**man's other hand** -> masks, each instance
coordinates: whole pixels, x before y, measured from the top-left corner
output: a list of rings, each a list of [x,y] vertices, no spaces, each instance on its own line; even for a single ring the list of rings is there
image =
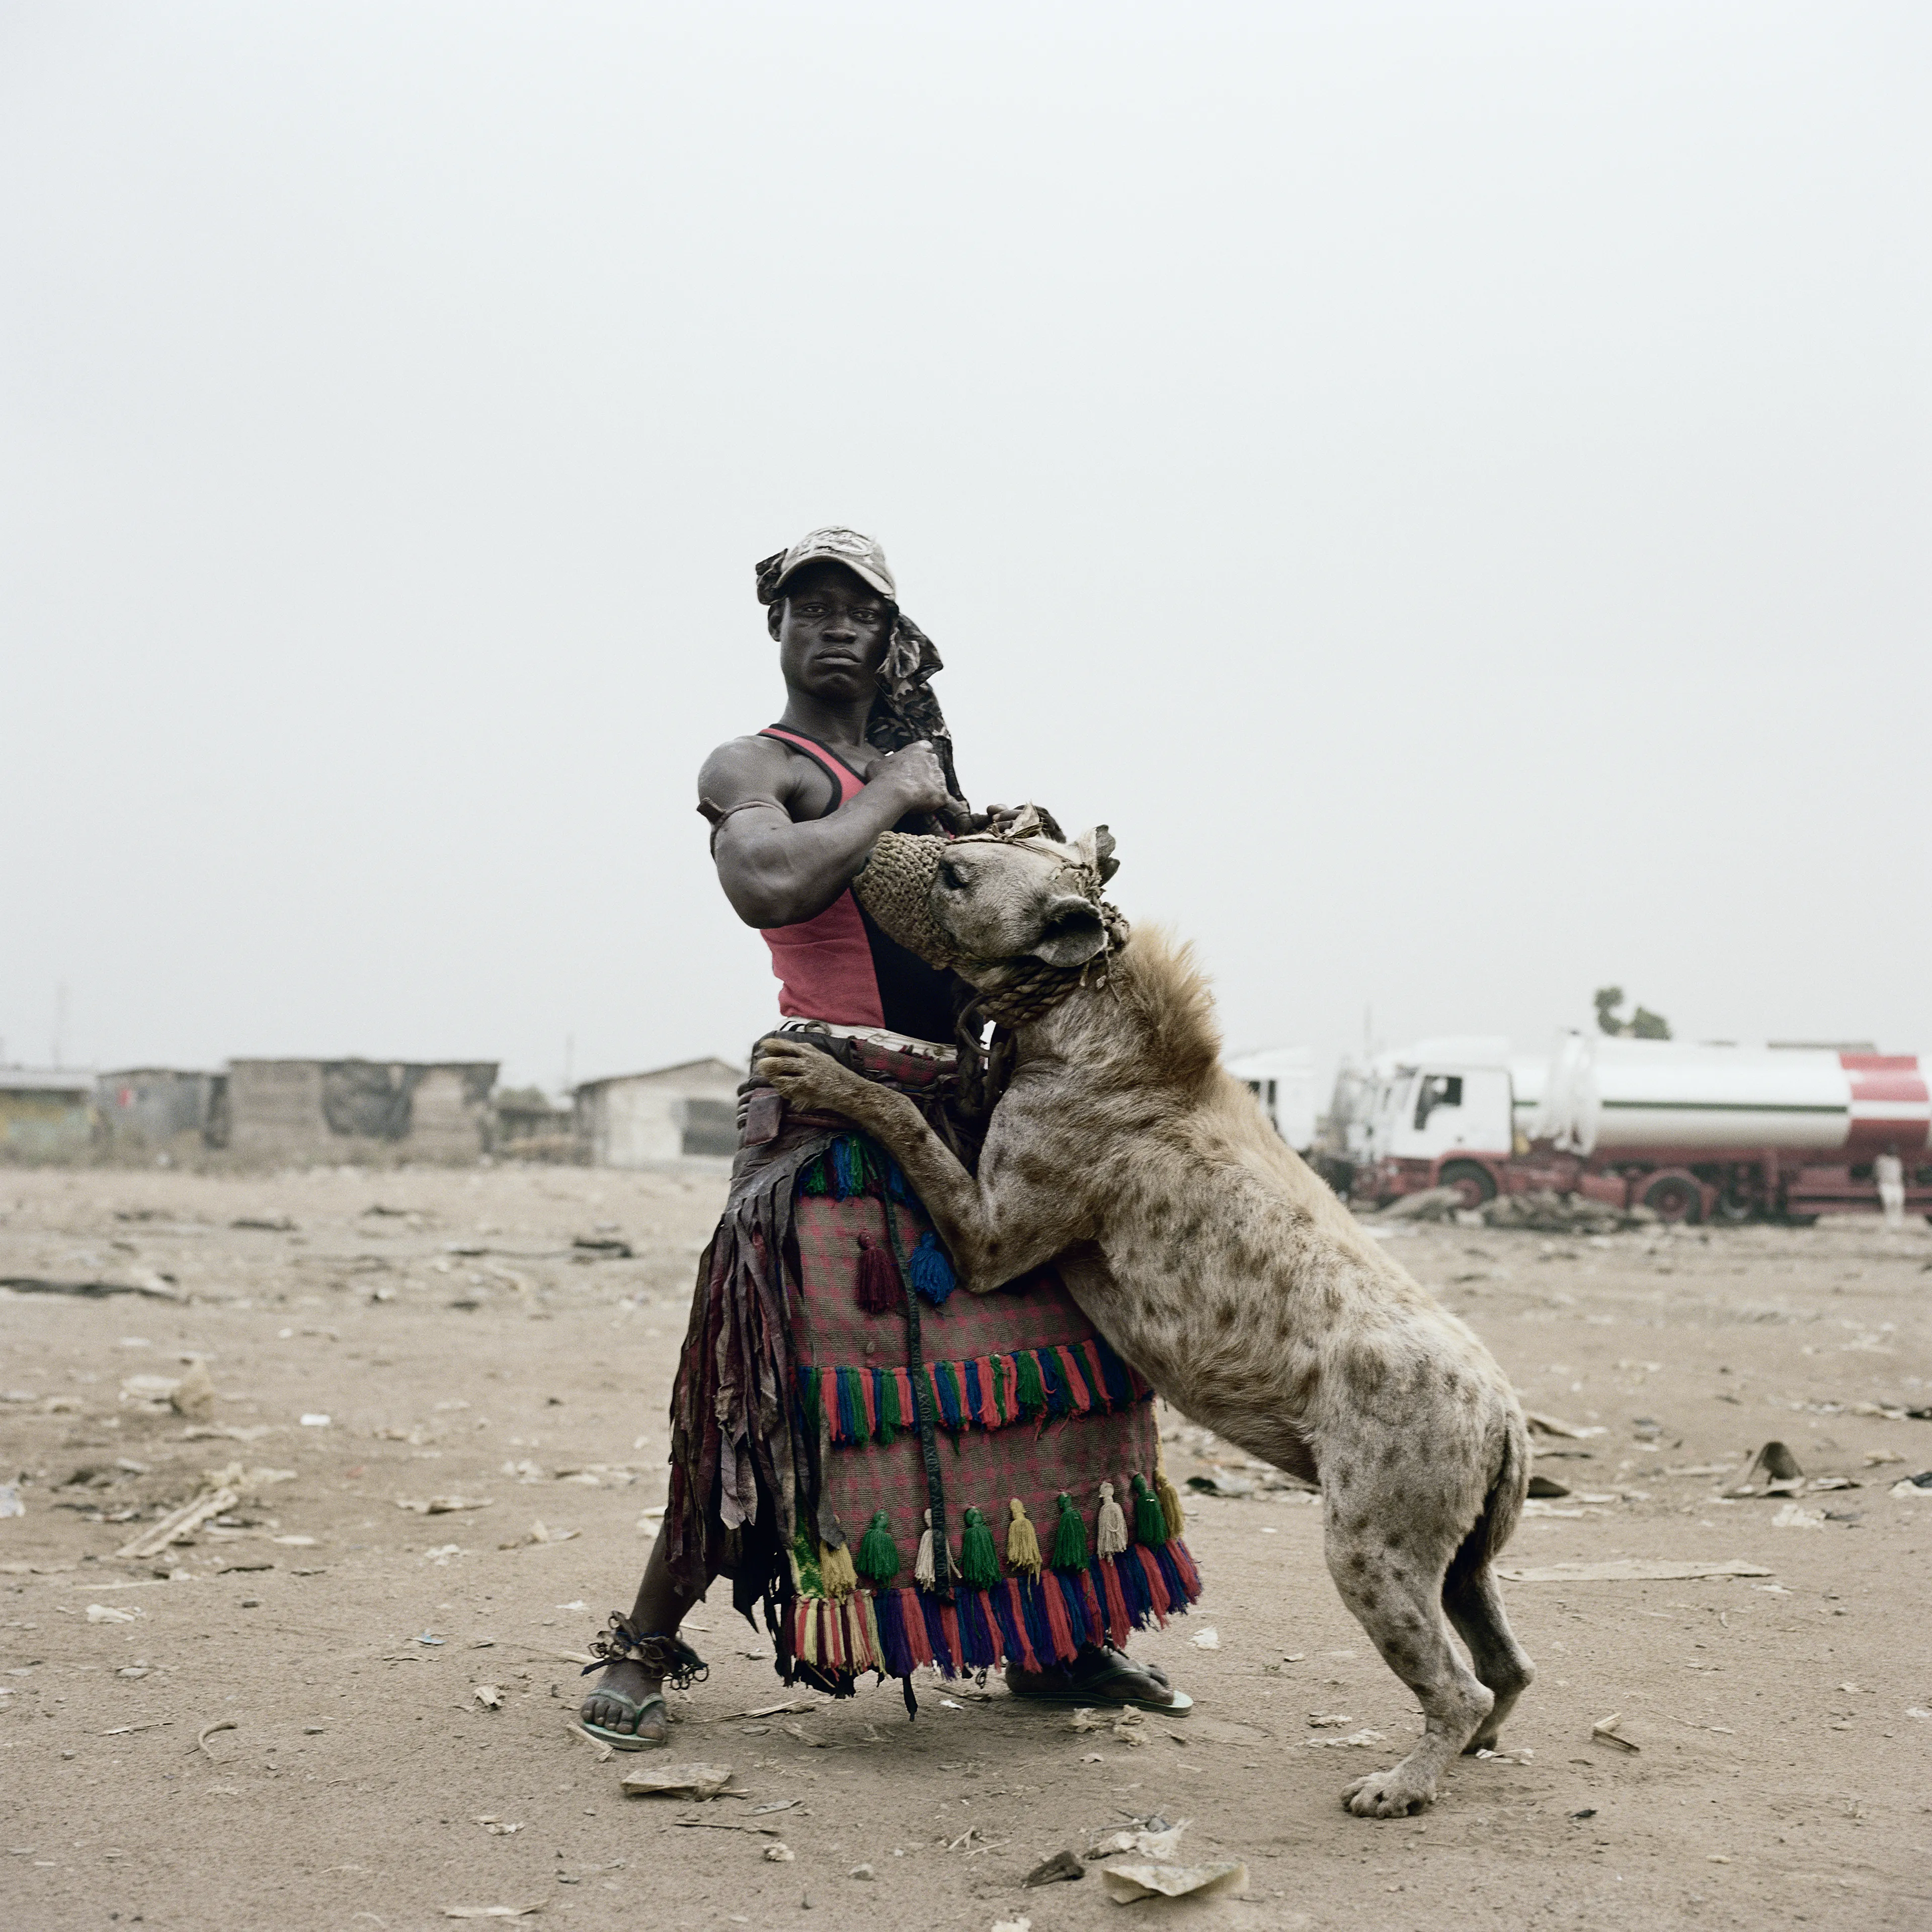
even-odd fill
[[[868,775],[867,788],[881,788],[896,798],[901,813],[964,811],[963,803],[950,794],[942,765],[929,740],[920,740],[873,760]]]

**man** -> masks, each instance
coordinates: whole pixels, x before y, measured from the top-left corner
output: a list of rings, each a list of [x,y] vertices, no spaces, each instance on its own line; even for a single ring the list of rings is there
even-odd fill
[[[1890,1231],[1900,1231],[1904,1227],[1904,1167],[1895,1142],[1889,1143],[1874,1162],[1874,1174],[1886,1228]]]
[[[1164,1478],[1148,1390],[1092,1330],[1050,1270],[993,1296],[950,1298],[950,1272],[922,1213],[889,1160],[834,1117],[783,1118],[774,1093],[748,1086],[730,1202],[701,1268],[674,1398],[671,1498],[631,1614],[596,1642],[604,1673],[581,1708],[592,1734],[632,1750],[666,1741],[663,1682],[689,1683],[704,1667],[676,1632],[716,1574],[728,1572],[741,1610],[763,1600],[782,1675],[844,1694],[865,1670],[909,1679],[921,1662],[951,1672],[1006,1663],[1010,1689],[1045,1702],[1130,1702],[1178,1712],[1192,1702],[1119,1648],[1129,1629],[1187,1606],[1199,1588]],[[970,1160],[994,1096],[964,984],[901,948],[866,916],[850,890],[882,832],[982,827],[960,798],[944,716],[928,687],[938,654],[900,610],[884,552],[858,532],[831,527],[760,563],[757,580],[788,694],[779,723],[713,752],[698,781],[721,886],[742,920],[763,930],[780,985],[779,1011],[858,1071],[913,1094],[938,1129]]]

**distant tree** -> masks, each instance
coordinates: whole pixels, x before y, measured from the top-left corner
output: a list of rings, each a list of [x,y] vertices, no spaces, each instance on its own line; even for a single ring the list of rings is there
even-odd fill
[[[1600,1028],[1605,1035],[1652,1040],[1669,1040],[1672,1036],[1667,1019],[1640,1004],[1629,1022],[1621,1021],[1615,1010],[1622,1004],[1624,995],[1622,987],[1611,986],[1598,988],[1592,998]]]

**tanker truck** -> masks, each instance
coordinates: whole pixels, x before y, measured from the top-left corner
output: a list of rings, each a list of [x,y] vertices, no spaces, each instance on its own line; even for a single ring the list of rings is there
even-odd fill
[[[1830,1047],[1700,1045],[1564,1032],[1541,1072],[1544,1090],[1533,1107],[1521,1106],[1512,1066],[1508,1055],[1402,1057],[1377,1082],[1366,1158],[1354,1174],[1353,1197],[1379,1204],[1430,1186],[1454,1186],[1472,1208],[1500,1193],[1574,1192],[1621,1208],[1642,1204],[1666,1220],[1691,1222],[1776,1216],[1807,1226],[1822,1214],[1877,1211],[1872,1161],[1890,1148],[1904,1163],[1908,1210],[1932,1216],[1932,1097],[1918,1058]]]

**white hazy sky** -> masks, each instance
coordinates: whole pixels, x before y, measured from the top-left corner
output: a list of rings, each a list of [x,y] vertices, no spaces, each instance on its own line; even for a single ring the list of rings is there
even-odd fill
[[[618,1071],[744,1046],[775,1010],[764,949],[718,894],[692,797],[702,755],[780,708],[751,564],[820,522],[875,532],[950,668],[940,680],[968,791],[1115,829],[1122,908],[1197,938],[1234,1044],[1344,1047],[1456,1030],[1540,1042],[1613,980],[1694,1036],[1858,1037],[1932,1052],[1927,850],[1928,392],[1932,392],[1932,10],[1913,4],[0,4],[0,1035],[8,1059],[44,1060],[65,982],[68,1063],[214,1064],[231,1054],[501,1058],[517,1081]]]

